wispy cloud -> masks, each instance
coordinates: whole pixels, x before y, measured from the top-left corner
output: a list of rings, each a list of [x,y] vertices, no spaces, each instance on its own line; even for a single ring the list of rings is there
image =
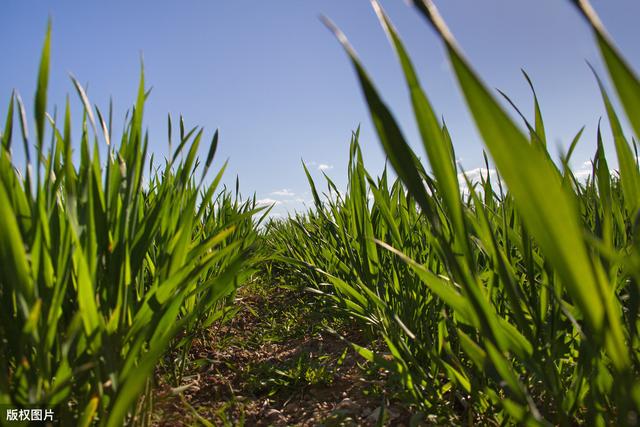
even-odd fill
[[[592,170],[586,169],[579,169],[581,170],[574,171],[573,174],[576,179],[580,182],[586,182],[588,178],[592,175]]]
[[[333,169],[333,167],[334,166],[322,163],[318,165],[318,169],[319,171],[323,171]]]
[[[277,200],[269,198],[264,198],[256,201],[256,204],[260,206],[264,206],[277,205],[281,204],[281,202]]]
[[[496,169],[476,168],[464,172],[465,173],[472,185],[481,182],[482,178],[486,179],[488,175],[492,181],[496,183],[498,176]],[[578,168],[572,168],[572,173],[578,182],[585,183],[588,178],[592,177],[593,171],[593,165],[591,160],[583,162]],[[459,173],[458,178],[461,191],[465,194],[467,194],[468,190],[463,173]],[[615,171],[611,169],[610,173],[615,173]]]
[[[580,168],[577,169],[573,169],[573,174],[576,179],[580,182],[584,183],[592,175],[593,169],[593,164],[591,160],[586,160],[588,161],[583,162]]]
[[[458,179],[461,183],[465,183],[464,175],[466,175],[469,180],[473,183],[476,182],[480,182],[482,178],[486,179],[488,175],[493,179],[497,178],[496,169],[476,168],[458,174]]]
[[[275,196],[287,197],[291,197],[295,196],[295,193],[289,189],[285,189],[287,188],[279,190],[273,192],[269,194]]]
[[[462,193],[465,195],[469,193],[469,189],[467,183],[465,179],[465,174],[472,186],[477,183],[479,183],[484,179],[490,178],[494,183],[497,179],[497,173],[495,169],[479,168],[475,168],[458,174],[459,187]]]

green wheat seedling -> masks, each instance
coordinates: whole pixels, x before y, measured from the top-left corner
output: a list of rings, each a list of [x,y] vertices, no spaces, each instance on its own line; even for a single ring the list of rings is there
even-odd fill
[[[386,171],[375,179],[364,168],[356,132],[351,143],[348,189],[342,196],[329,178],[324,199],[307,171],[316,209],[268,226],[269,243],[280,255],[271,272],[289,275],[307,283],[336,303],[342,312],[369,325],[387,347],[387,356],[353,345],[360,354],[394,373],[425,413],[437,414],[440,423],[479,423],[635,425],[640,421],[640,316],[640,248],[638,244],[638,220],[640,213],[640,170],[604,86],[598,81],[607,111],[620,167],[618,173],[611,174],[598,128],[592,175],[584,183],[575,177],[567,164],[583,132],[579,131],[558,167],[547,150],[544,123],[537,97],[533,91],[535,118],[531,124],[516,108],[527,130],[526,135],[504,110],[467,61],[432,2],[416,1],[416,7],[442,38],[455,75],[499,176],[483,175],[479,182],[471,182],[456,165],[453,144],[447,129],[426,96],[399,35],[376,0],[372,5],[399,59],[409,91],[415,117],[431,171],[418,160],[347,39],[330,20],[325,21],[341,42],[353,64],[380,141],[399,179],[391,181]],[[592,25],[615,87],[636,134],[640,135],[640,84],[634,72],[625,63],[586,1],[575,1]]]
[[[142,72],[137,98],[119,141],[113,140],[110,111],[108,117],[91,108],[86,92],[76,80],[71,78],[84,108],[78,166],[72,160],[72,136],[69,100],[61,121],[46,113],[50,34],[48,30],[43,50],[35,100],[35,153],[31,153],[26,116],[22,102],[16,94],[10,98],[0,155],[0,404],[16,407],[29,406],[54,407],[60,425],[99,425],[117,426],[134,421],[134,406],[142,392],[146,394],[145,404],[135,406],[148,416],[151,373],[159,360],[172,347],[188,347],[190,332],[205,327],[220,317],[226,301],[251,273],[253,261],[252,248],[257,237],[254,200],[243,201],[226,191],[215,193],[225,167],[220,170],[210,184],[204,183],[218,144],[218,132],[213,137],[205,164],[201,166],[196,155],[204,136],[203,129],[186,130],[181,118],[178,145],[162,166],[147,162],[148,136],[141,123],[147,94]],[[21,169],[11,161],[15,138],[14,114],[21,126],[26,165]],[[107,144],[107,160],[99,159],[99,143]],[[44,136],[51,133],[51,143],[46,147]],[[169,119],[170,148],[172,133]],[[173,339],[180,333],[181,341]]]

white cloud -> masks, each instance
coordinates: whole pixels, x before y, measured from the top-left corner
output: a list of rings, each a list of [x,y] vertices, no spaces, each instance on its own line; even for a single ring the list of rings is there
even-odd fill
[[[495,169],[475,168],[458,174],[459,187],[462,193],[466,195],[469,191],[465,177],[465,175],[473,187],[473,184],[480,183],[482,179],[487,179],[488,176],[494,184],[497,180],[497,173]]]
[[[572,168],[573,175],[580,183],[585,183],[589,177],[591,177],[593,170],[593,165],[592,160],[587,160],[582,163],[580,167],[576,168]]]
[[[291,189],[284,189],[278,190],[271,193],[270,194],[270,195],[286,197],[290,197],[295,196],[295,193],[290,190]]]
[[[464,172],[464,174],[459,172],[458,177],[460,188],[463,194],[468,194],[468,189],[464,177],[465,173],[472,185],[476,183],[480,183],[482,178],[486,179],[487,175],[490,176],[492,183],[496,183],[498,178],[497,171],[494,169],[477,168]],[[593,171],[592,161],[586,161],[578,168],[573,168],[572,171],[574,176],[578,182],[585,183],[588,178],[592,177]],[[614,173],[613,169],[610,173]],[[479,187],[477,190],[481,190]]]
[[[579,169],[581,170],[574,171],[573,174],[576,179],[581,182],[586,182],[588,178],[592,175],[592,170],[590,169]]]
[[[318,169],[319,171],[323,171],[333,169],[333,167],[334,166],[322,163],[318,165]]]
[[[277,205],[281,204],[281,202],[277,200],[269,198],[264,198],[256,201],[256,204],[260,206],[264,206]]]
[[[497,175],[495,169],[476,168],[471,170],[467,171],[458,174],[458,178],[461,183],[465,183],[464,175],[466,175],[469,180],[472,183],[476,182],[480,182],[482,178],[486,179],[488,175],[492,179],[496,179]]]

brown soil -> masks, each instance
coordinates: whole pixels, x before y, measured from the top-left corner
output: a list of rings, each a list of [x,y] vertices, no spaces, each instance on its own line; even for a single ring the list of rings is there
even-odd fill
[[[188,356],[189,364],[179,386],[169,383],[170,376],[159,368],[156,377],[157,386],[154,395],[153,425],[160,426],[212,425],[282,426],[301,426],[376,425],[380,421],[396,426],[409,425],[411,408],[401,402],[400,394],[389,391],[388,372],[374,369],[353,351],[346,341],[366,344],[366,334],[353,325],[341,325],[337,334],[318,326],[324,317],[309,294],[277,288],[257,292],[253,286],[240,292],[236,301],[239,310],[230,321],[212,326],[203,336],[194,339]]]

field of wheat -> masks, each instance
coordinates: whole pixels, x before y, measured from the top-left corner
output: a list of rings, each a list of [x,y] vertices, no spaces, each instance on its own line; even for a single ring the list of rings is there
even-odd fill
[[[318,183],[304,166],[314,203],[310,209],[282,218],[270,217],[269,209],[219,184],[225,168],[210,172],[220,134],[207,135],[199,128],[186,129],[182,118],[167,121],[169,158],[154,160],[142,121],[148,91],[142,70],[134,107],[126,113],[124,130],[117,135],[112,127],[112,112],[93,107],[82,85],[71,77],[83,117],[71,117],[68,98],[64,112],[48,109],[50,27],[41,54],[33,119],[36,135],[29,135],[29,119],[19,94],[11,95],[1,136],[0,162],[0,405],[18,408],[36,406],[55,408],[58,425],[148,425],[154,423],[154,390],[160,376],[177,391],[191,365],[192,346],[211,328],[238,315],[236,293],[250,283],[282,284],[299,290],[327,315],[321,327],[330,332],[346,323],[363,330],[368,338],[362,341],[343,339],[348,349],[371,366],[388,373],[414,415],[409,424],[522,425],[638,425],[640,421],[640,180],[636,139],[627,135],[601,76],[594,71],[594,85],[599,85],[609,125],[588,136],[580,131],[558,159],[549,152],[542,111],[529,75],[534,116],[530,119],[505,94],[492,92],[469,63],[432,1],[415,1],[416,10],[441,37],[454,74],[485,147],[486,173],[472,180],[456,162],[455,144],[422,86],[401,37],[377,1],[371,3],[401,65],[424,152],[415,153],[345,35],[328,19],[323,19],[343,47],[354,69],[390,169],[371,171],[365,167],[358,130],[353,133],[350,144],[347,189],[340,189],[329,177]],[[624,59],[587,0],[574,0],[577,10],[589,22],[623,112],[636,136],[640,138],[640,80]],[[593,144],[592,171],[586,179],[576,177],[569,166],[576,144]],[[603,139],[613,140],[617,160],[606,159]],[[198,147],[210,144],[203,163],[197,157]],[[304,368],[303,380],[326,372]],[[213,425],[190,407],[196,414],[193,423]],[[24,162],[13,161],[16,150],[24,152]],[[390,420],[378,416],[378,425]],[[79,123],[80,135],[71,131]]]

